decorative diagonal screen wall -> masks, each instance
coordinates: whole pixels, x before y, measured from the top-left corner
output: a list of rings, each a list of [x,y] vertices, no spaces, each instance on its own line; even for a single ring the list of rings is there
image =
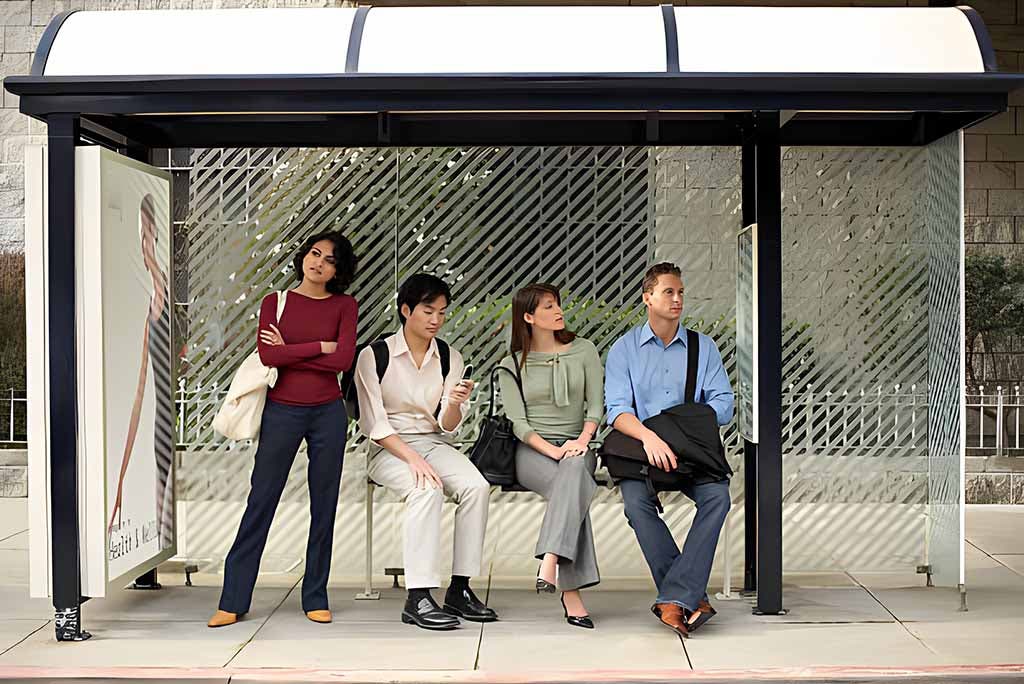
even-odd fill
[[[352,291],[360,302],[360,338],[369,340],[395,327],[394,292],[398,281],[419,269],[434,272],[453,283],[454,300],[443,335],[477,366],[480,381],[507,345],[511,293],[529,281],[548,280],[562,287],[568,325],[606,352],[617,337],[644,319],[639,282],[648,263],[672,259],[685,271],[687,324],[715,337],[730,373],[734,363],[736,233],[741,226],[739,150],[732,148],[499,148],[196,150],[176,174],[182,203],[180,282],[187,281],[188,363],[182,395],[180,546],[183,556],[217,567],[232,540],[247,490],[253,445],[223,443],[209,427],[220,394],[255,341],[255,313],[262,295],[293,282],[289,264],[299,241],[313,232],[333,226],[346,232],[360,255],[360,274]],[[922,561],[927,475],[928,238],[923,201],[928,157],[922,150],[800,150],[787,151],[784,164],[784,379],[794,387],[783,396],[786,461],[785,546],[787,571],[847,568],[906,569]],[[532,552],[544,505],[531,495],[494,493],[487,551],[495,577],[524,577],[535,571]],[[366,446],[354,428],[350,434],[336,528],[334,578],[354,578],[362,573]],[[648,576],[615,489],[600,489],[592,511],[603,576]],[[292,470],[262,568],[281,572],[301,568],[308,523],[303,452]],[[374,532],[376,573],[398,564],[399,503],[378,491]],[[665,497],[670,525],[683,535],[693,508],[682,496]],[[733,501],[742,501],[741,459],[732,426],[723,433],[734,468]],[[729,520],[734,570],[740,572],[742,507],[736,506]],[[476,420],[468,420],[461,440],[471,441]],[[473,408],[483,410],[482,390]]]

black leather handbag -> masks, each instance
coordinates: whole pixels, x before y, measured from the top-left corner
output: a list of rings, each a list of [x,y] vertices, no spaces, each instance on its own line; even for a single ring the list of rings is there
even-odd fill
[[[522,398],[523,392],[517,364],[515,372],[499,365],[494,368],[490,375],[490,395],[487,415],[481,423],[478,437],[472,448],[469,458],[490,484],[507,486],[515,484],[515,453],[519,441],[513,433],[512,421],[502,414],[494,415],[496,383],[496,375],[500,370],[512,374]]]

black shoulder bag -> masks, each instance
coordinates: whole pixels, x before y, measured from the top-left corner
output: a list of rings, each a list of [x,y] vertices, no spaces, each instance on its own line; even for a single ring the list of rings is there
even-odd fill
[[[525,400],[518,366],[513,355],[514,372],[501,365],[495,366],[490,375],[490,393],[487,415],[481,423],[478,437],[473,446],[469,458],[490,484],[507,486],[515,483],[515,453],[519,441],[513,433],[512,421],[503,414],[496,416],[494,412],[497,372],[502,371],[512,374],[514,378],[525,406]]]
[[[655,466],[650,465],[641,441],[626,435],[616,430],[612,430],[605,439],[599,451],[600,458],[613,480],[633,479],[646,482],[652,495],[660,491],[678,491],[693,478],[694,470],[691,464],[681,459],[677,459],[677,470],[670,472],[666,472]],[[695,401],[699,345],[698,333],[687,329],[687,347],[688,355],[686,380],[684,392],[684,402],[689,403]]]

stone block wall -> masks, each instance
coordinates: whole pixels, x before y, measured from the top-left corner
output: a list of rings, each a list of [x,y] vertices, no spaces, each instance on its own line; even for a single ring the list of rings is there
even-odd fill
[[[989,254],[1024,260],[1024,90],[1011,96],[1009,110],[970,129],[965,137],[965,232],[968,254]],[[995,46],[1000,71],[1018,72],[1024,69],[1024,0],[979,0],[971,3],[983,16]],[[1004,349],[986,350],[975,363],[979,381],[990,387],[1024,384],[1024,340],[1016,340]]]
[[[37,44],[47,24],[56,14],[72,9],[99,10],[174,9],[220,9],[266,7],[324,7],[353,5],[347,0],[0,0],[0,79],[10,75],[28,75]],[[18,97],[3,91],[0,112],[0,251],[21,251],[23,247],[24,225],[23,149],[26,144],[45,142],[46,125],[18,113]],[[174,49],[169,42],[167,49]]]

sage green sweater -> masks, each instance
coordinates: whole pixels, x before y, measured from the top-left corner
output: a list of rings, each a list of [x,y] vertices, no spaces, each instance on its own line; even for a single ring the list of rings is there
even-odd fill
[[[498,373],[502,401],[506,416],[512,421],[514,434],[523,442],[534,432],[547,440],[560,439],[575,439],[582,431],[584,422],[589,421],[599,424],[604,414],[603,369],[597,349],[588,339],[576,338],[566,352],[546,353],[532,352],[528,354],[526,366],[522,371],[523,388],[526,401],[525,407],[512,375],[502,372]],[[501,365],[514,371],[513,356],[502,358]],[[516,353],[517,364],[521,355]]]

